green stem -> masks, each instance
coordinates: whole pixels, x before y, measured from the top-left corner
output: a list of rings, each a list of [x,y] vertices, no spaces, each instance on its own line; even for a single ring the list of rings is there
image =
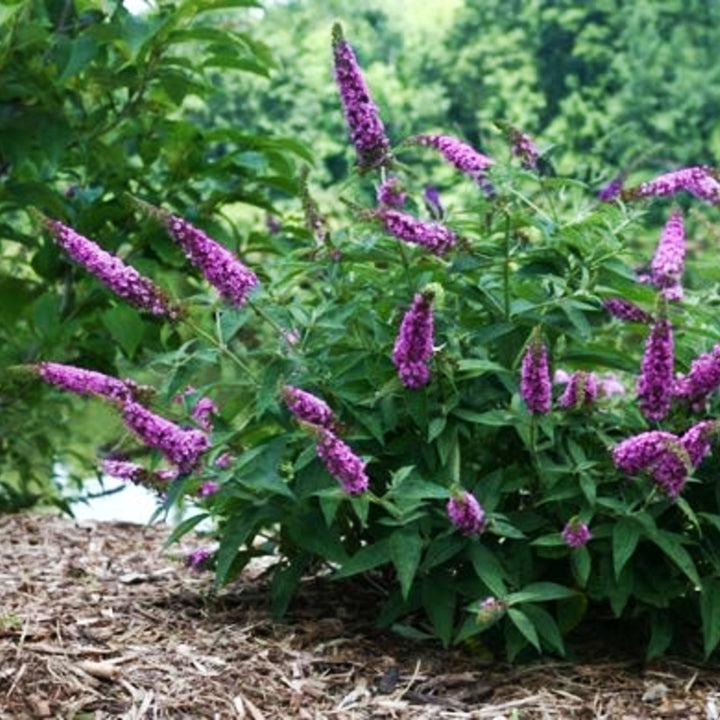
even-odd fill
[[[255,374],[250,370],[249,366],[236,355],[221,341],[216,338],[210,333],[206,331],[187,318],[183,318],[183,322],[197,334],[207,340],[210,344],[234,363],[252,380],[257,387],[261,387],[261,383]]]

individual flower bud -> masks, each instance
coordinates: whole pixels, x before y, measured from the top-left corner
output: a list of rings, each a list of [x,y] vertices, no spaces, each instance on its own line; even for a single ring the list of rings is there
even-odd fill
[[[210,566],[216,554],[214,550],[204,547],[196,549],[187,555],[185,561],[187,567],[194,571],[200,571],[210,569]]]
[[[568,547],[575,549],[584,546],[592,538],[592,534],[586,524],[582,522],[576,517],[567,522],[561,534],[563,540]]]
[[[215,463],[214,461],[215,466],[221,469],[226,469],[234,463],[236,459],[232,453],[228,452],[224,452],[216,458]]]
[[[507,604],[492,597],[488,597],[480,602],[477,617],[477,621],[484,625],[489,625],[495,621],[504,613],[507,608]]]
[[[198,491],[198,496],[202,498],[206,498],[211,496],[215,494],[219,491],[220,487],[219,483],[212,481],[204,481],[201,485]]]
[[[481,533],[484,529],[486,524],[486,514],[478,501],[472,493],[464,490],[457,490],[448,501],[446,507],[447,514],[450,521],[454,526],[464,534],[469,536]]]
[[[212,425],[211,416],[218,414],[218,407],[214,401],[207,397],[201,397],[198,401],[193,409],[191,416],[198,424],[202,429],[208,432],[212,430]]]

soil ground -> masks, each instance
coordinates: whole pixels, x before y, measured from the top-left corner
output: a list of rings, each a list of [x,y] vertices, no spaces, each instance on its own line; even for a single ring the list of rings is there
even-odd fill
[[[147,528],[129,524],[84,522],[44,515],[0,516],[0,719],[55,718],[83,720],[192,718],[305,719],[436,718],[507,720],[678,718],[685,720],[720,719],[720,670],[675,659],[652,662],[598,652],[594,662],[539,661],[534,665],[510,666],[478,656],[469,649],[444,650],[433,643],[412,642],[374,628],[363,590],[308,578],[283,623],[270,620],[265,577],[249,572],[222,592],[212,593],[212,574],[188,571],[180,559],[192,546],[162,547],[169,531],[164,525]]]

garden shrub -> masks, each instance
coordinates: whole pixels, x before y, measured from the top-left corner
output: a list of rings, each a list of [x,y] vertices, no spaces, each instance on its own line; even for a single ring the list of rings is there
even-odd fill
[[[338,192],[349,210],[331,223],[313,199],[308,173],[302,175],[303,217],[293,210],[243,246],[242,261],[226,247],[230,230],[218,224],[219,241],[169,211],[132,198],[127,206],[159,239],[167,234],[186,253],[192,297],[175,298],[58,220],[42,221],[71,257],[117,293],[155,317],[167,349],[144,360],[144,379],[155,377],[155,389],[52,362],[30,367],[45,382],[115,404],[129,432],[104,459],[105,472],[159,489],[165,510],[189,497],[201,508],[171,533],[174,541],[209,518],[216,528],[217,546],[192,556],[192,565],[214,568],[218,586],[231,582],[254,556],[269,554],[276,558],[270,595],[273,610],[282,615],[305,573],[327,571],[336,579],[373,573],[388,591],[377,620],[402,632],[429,628],[446,646],[479,635],[514,658],[527,649],[564,654],[564,635],[598,613],[641,620],[647,628],[647,654],[659,655],[669,647],[678,621],[699,628],[708,656],[720,641],[720,496],[712,450],[720,368],[715,289],[683,287],[686,206],[719,203],[720,186],[712,169],[699,167],[670,172],[632,188],[617,181],[600,193],[569,177],[545,177],[537,171],[538,146],[513,127],[485,155],[453,135],[423,132],[402,143],[390,141],[350,45],[336,26],[332,37],[336,79],[358,165]],[[639,257],[627,251],[650,205],[667,219],[653,257]],[[451,167],[465,205],[447,207],[431,183],[435,167]],[[150,450],[146,464],[137,464],[132,434]]]

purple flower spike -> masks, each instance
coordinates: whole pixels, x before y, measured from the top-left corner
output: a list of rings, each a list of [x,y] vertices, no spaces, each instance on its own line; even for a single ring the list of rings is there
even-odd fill
[[[376,211],[375,216],[383,222],[385,230],[394,237],[406,242],[419,245],[439,256],[444,254],[457,243],[458,238],[449,228],[439,222],[431,221],[423,221],[411,215],[390,208],[383,208]]]
[[[690,371],[687,376],[677,374],[671,392],[672,396],[688,403],[694,411],[701,412],[706,408],[708,397],[720,387],[720,345],[716,345],[709,353],[703,353],[692,361]]]
[[[165,222],[171,236],[181,247],[192,263],[199,268],[206,280],[217,289],[222,297],[233,306],[240,307],[247,302],[249,293],[257,286],[258,282],[256,275],[239,261],[237,257],[221,244],[210,238],[200,230],[181,218],[168,214],[165,218]]]
[[[475,150],[472,146],[453,136],[447,135],[440,135],[422,134],[414,137],[409,141],[427,147],[432,147],[439,151],[445,159],[461,172],[472,178],[490,198],[494,193],[492,186],[486,178],[485,173],[493,163],[492,159]]]
[[[710,452],[711,444],[718,432],[719,426],[717,421],[703,421],[693,426],[681,436],[680,442],[686,451],[693,466],[697,467],[707,454]]]
[[[548,414],[551,409],[551,385],[547,349],[540,339],[534,338],[531,342],[522,360],[521,377],[521,395],[531,413],[538,414]]]
[[[672,327],[667,318],[661,318],[653,325],[645,346],[637,392],[641,411],[648,420],[660,420],[669,412],[673,382],[674,349]]]
[[[603,303],[603,307],[612,316],[625,321],[649,324],[653,319],[651,315],[633,303],[627,300],[619,298],[608,298]]]
[[[478,501],[473,494],[467,491],[461,491],[448,500],[446,507],[448,516],[452,524],[465,535],[474,535],[482,532],[486,523],[486,514]]]
[[[351,141],[358,154],[357,164],[360,169],[370,169],[386,163],[390,158],[390,145],[377,107],[373,101],[363,76],[355,53],[351,45],[344,39],[340,25],[336,24],[333,28],[333,46],[335,77],[338,86]]]
[[[428,383],[430,376],[430,369],[429,365],[433,354],[433,332],[434,328],[432,302],[433,294],[428,292],[423,294],[416,294],[411,307],[404,315],[394,347],[392,358],[404,386],[413,389],[421,388]]]
[[[365,492],[369,486],[369,479],[365,471],[366,463],[357,456],[348,445],[338,438],[334,433],[327,429],[322,429],[316,448],[318,455],[322,460],[330,473],[337,479],[348,494],[355,495]]]
[[[511,149],[512,155],[520,159],[523,168],[529,170],[536,169],[539,155],[539,149],[529,135],[514,128],[511,132]]]
[[[177,466],[183,474],[192,471],[198,464],[202,454],[209,449],[210,445],[209,439],[205,433],[197,429],[187,430],[166,419],[153,413],[137,403],[133,402],[125,402],[123,409],[123,419],[126,426],[133,432],[148,446],[159,450],[168,461]]]
[[[685,230],[681,210],[676,210],[671,215],[664,228],[651,264],[652,278],[654,284],[661,289],[673,289],[679,286],[684,269],[684,262],[686,250]]]
[[[142,276],[139,272],[116,256],[104,250],[100,246],[59,221],[47,220],[46,223],[61,248],[76,262],[81,265],[117,295],[131,304],[156,316],[163,316],[175,321],[180,315],[179,309],[173,306],[164,292],[150,280]]]
[[[132,399],[132,386],[117,378],[97,372],[59,363],[45,362],[33,366],[40,378],[45,382],[66,391],[81,395],[94,395],[115,401],[126,401]]]
[[[330,407],[321,399],[310,393],[288,384],[284,389],[284,397],[286,405],[291,412],[298,420],[320,427],[332,430],[336,424],[336,418]]]
[[[596,198],[601,202],[610,202],[620,196],[623,190],[624,176],[623,174],[617,176],[600,189]]]
[[[566,545],[573,549],[582,547],[593,537],[586,523],[581,522],[578,518],[572,518],[564,527],[562,534],[562,538]]]
[[[662,174],[653,179],[623,193],[627,198],[640,197],[661,197],[672,196],[681,191],[686,191],[703,200],[712,204],[720,203],[720,184],[713,174],[711,168],[704,166],[694,166]]]
[[[578,371],[572,374],[569,379],[567,385],[558,402],[561,408],[577,410],[593,405],[597,399],[598,391],[598,379],[595,373],[590,372]]]

